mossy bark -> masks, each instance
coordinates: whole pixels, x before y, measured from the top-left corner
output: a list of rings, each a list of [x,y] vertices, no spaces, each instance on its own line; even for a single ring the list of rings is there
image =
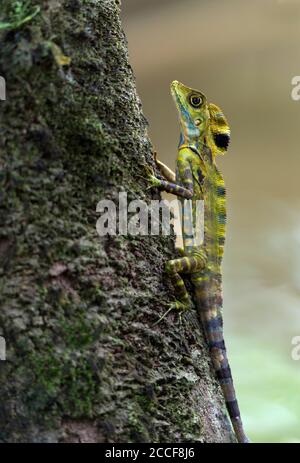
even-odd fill
[[[1,101],[0,142],[1,219],[0,238],[1,290],[0,333],[7,342],[7,360],[0,363],[0,442],[228,442],[233,440],[219,386],[214,376],[195,311],[190,311],[181,328],[172,314],[158,326],[152,326],[173,298],[172,290],[163,272],[163,263],[174,254],[173,237],[123,236],[99,238],[96,229],[96,204],[103,198],[117,200],[119,191],[128,191],[128,200],[159,198],[158,192],[145,192],[145,165],[152,163],[151,147],[128,59],[126,43],[120,24],[120,3],[114,0],[23,1],[16,14],[12,0],[3,0],[1,4],[2,21],[12,25],[1,31],[0,73],[7,81],[7,102]],[[37,5],[41,6],[40,12],[24,22]]]

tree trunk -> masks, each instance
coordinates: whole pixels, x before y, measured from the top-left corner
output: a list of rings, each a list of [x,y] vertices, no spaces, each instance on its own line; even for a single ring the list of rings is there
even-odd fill
[[[96,205],[102,198],[118,200],[119,191],[127,191],[129,200],[159,198],[158,192],[145,191],[145,164],[152,164],[152,151],[128,59],[126,43],[119,20],[120,6],[118,0],[59,0],[21,2],[21,8],[14,10],[14,1],[1,0],[0,74],[6,78],[7,100],[0,102],[0,175],[1,189],[0,198],[1,224],[0,233],[1,290],[0,335],[6,339],[7,360],[0,362],[0,442],[230,442],[234,439],[229,426],[219,385],[215,379],[195,311],[186,314],[182,328],[173,313],[158,325],[152,326],[175,296],[163,270],[164,262],[174,255],[174,239],[168,236],[98,236]]]

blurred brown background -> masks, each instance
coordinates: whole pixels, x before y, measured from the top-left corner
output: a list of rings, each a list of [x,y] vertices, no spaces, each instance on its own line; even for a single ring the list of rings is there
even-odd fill
[[[130,59],[137,78],[137,86],[149,124],[150,137],[160,156],[170,167],[174,167],[179,134],[177,116],[169,91],[170,82],[175,79],[203,91],[209,99],[222,107],[231,124],[232,140],[228,154],[218,162],[224,174],[228,193],[228,223],[224,267],[224,307],[225,331],[230,358],[246,427],[253,442],[300,442],[300,402],[298,398],[300,383],[300,362],[291,359],[291,338],[300,334],[300,256],[299,131],[300,102],[291,100],[292,77],[300,74],[300,0],[160,0],[123,0],[123,23],[129,44]]]

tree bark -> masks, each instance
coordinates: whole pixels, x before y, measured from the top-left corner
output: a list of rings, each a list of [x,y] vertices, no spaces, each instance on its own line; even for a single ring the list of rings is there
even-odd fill
[[[174,239],[168,236],[98,236],[96,205],[103,198],[117,201],[120,190],[128,192],[128,200],[159,198],[159,192],[145,191],[145,165],[153,163],[146,123],[136,91],[134,77],[128,61],[126,41],[120,24],[118,0],[58,0],[22,2],[21,12],[14,11],[12,0],[3,0],[1,4],[2,23],[11,24],[1,30],[0,73],[6,79],[7,101],[0,101],[0,207],[1,217],[0,240],[1,286],[0,335],[6,338],[7,360],[0,362],[0,442],[229,442],[234,440],[224,408],[223,398],[213,372],[195,310],[186,315],[182,327],[171,313],[160,325],[152,326],[175,296],[163,270],[164,262],[174,256]]]

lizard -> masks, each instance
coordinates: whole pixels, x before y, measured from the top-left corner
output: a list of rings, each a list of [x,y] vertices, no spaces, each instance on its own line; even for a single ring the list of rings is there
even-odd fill
[[[215,162],[217,155],[226,153],[230,139],[230,128],[222,110],[215,104],[209,103],[205,95],[201,92],[174,81],[171,85],[171,93],[179,114],[179,119],[181,127],[175,173],[155,156],[155,163],[160,173],[156,175],[153,169],[149,168],[147,172],[148,188],[157,187],[165,191],[176,195],[181,202],[192,201],[192,220],[195,227],[195,201],[200,200],[204,201],[204,240],[200,245],[196,243],[192,235],[183,229],[183,256],[166,262],[165,269],[173,284],[176,298],[169,306],[169,310],[160,318],[159,323],[173,308],[183,313],[192,306],[192,299],[185,285],[182,275],[189,276],[192,282],[194,301],[204,332],[215,372],[221,387],[230,419],[238,442],[245,443],[249,441],[244,431],[223,335],[223,308],[221,264],[224,250],[226,217],[226,195],[224,179]]]

